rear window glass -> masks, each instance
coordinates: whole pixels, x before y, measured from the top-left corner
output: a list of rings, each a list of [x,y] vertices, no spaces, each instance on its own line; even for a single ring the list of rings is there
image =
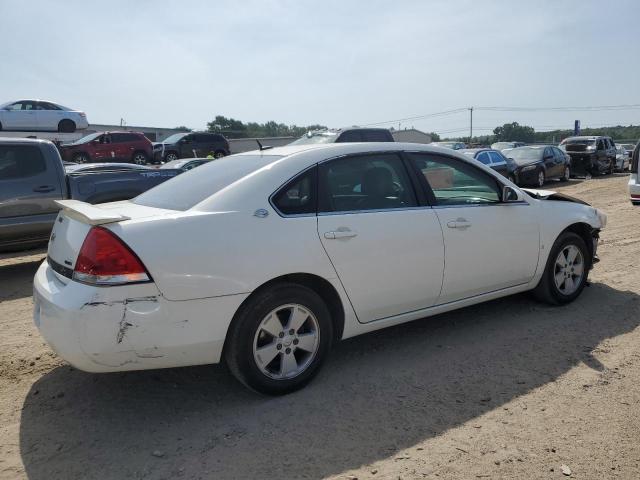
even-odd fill
[[[183,211],[191,208],[226,187],[257,170],[278,160],[283,157],[275,155],[235,155],[221,158],[179,175],[151,189],[135,198],[133,203],[152,207]]]
[[[46,164],[39,147],[28,145],[0,145],[0,180],[16,179],[30,177],[46,171]]]

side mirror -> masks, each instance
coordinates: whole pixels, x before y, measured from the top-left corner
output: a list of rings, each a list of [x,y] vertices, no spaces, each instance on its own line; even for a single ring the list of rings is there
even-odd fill
[[[512,187],[504,185],[502,192],[502,203],[509,203],[518,202],[522,201],[522,197],[518,191]]]

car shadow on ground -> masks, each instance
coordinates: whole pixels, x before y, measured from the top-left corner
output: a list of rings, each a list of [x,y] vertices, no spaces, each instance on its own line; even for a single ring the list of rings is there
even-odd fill
[[[33,289],[33,278],[43,259],[39,258],[35,260],[18,263],[13,263],[6,265],[0,265],[0,302],[7,300],[12,300],[31,296]]]
[[[111,374],[87,374],[66,366],[56,368],[35,382],[23,403],[20,427],[20,451],[26,471],[30,479],[75,478],[170,478],[183,475],[188,478],[320,478],[380,460],[462,424],[552,381],[582,362],[601,373],[606,368],[591,353],[601,341],[635,329],[640,322],[637,310],[639,295],[593,283],[574,304],[562,307],[540,305],[523,294],[350,339],[338,344],[318,378],[302,391],[275,399],[252,393],[237,383],[222,366]]]

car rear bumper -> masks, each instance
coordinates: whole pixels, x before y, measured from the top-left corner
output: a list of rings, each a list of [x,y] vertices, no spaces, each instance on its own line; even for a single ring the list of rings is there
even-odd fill
[[[45,260],[37,271],[34,281],[34,322],[42,335],[56,353],[75,367],[88,372],[106,372],[162,368],[214,363],[220,360],[227,329],[233,316],[247,294],[176,302],[166,300],[153,283],[124,286],[94,287],[70,280],[54,272]]]
[[[638,174],[632,173],[629,180],[628,185],[629,195],[631,203],[635,205],[640,205],[640,185],[638,177]]]

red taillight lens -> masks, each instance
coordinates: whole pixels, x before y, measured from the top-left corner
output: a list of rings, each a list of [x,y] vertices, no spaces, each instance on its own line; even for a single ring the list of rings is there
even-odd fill
[[[101,285],[112,285],[150,281],[150,277],[141,261],[126,245],[123,241],[110,231],[101,227],[92,227],[84,241],[75,264],[73,279],[85,283]]]

